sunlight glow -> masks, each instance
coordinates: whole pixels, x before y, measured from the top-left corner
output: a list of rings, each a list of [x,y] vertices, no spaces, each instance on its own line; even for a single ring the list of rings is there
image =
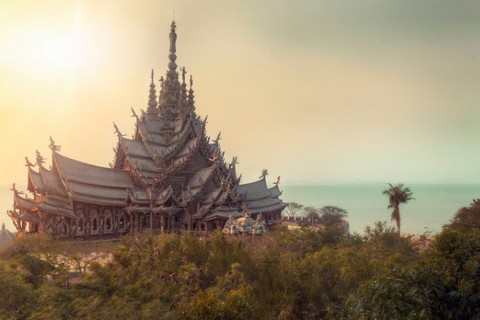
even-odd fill
[[[33,53],[31,58],[45,68],[59,70],[70,71],[78,66],[85,54],[84,50],[85,46],[81,35],[77,30],[74,33],[65,35],[59,35],[45,34],[43,37],[35,39],[35,46],[39,50]]]

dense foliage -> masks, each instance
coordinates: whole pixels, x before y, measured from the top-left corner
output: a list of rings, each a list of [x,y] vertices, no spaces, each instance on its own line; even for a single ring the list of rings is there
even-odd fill
[[[474,230],[445,230],[429,250],[421,253],[406,239],[401,239],[395,229],[377,221],[373,227],[368,227],[364,236],[354,235],[331,239],[328,231],[309,228],[291,230],[281,227],[260,237],[244,236],[229,236],[218,233],[206,238],[173,235],[126,237],[114,248],[100,246],[93,248],[93,252],[111,253],[108,262],[97,263],[77,245],[56,242],[38,236],[34,239],[25,236],[16,241],[0,265],[0,319],[283,319],[478,319],[480,312],[480,235]],[[87,264],[88,272],[82,272],[80,282],[68,283],[68,269],[81,272]]]
[[[464,207],[458,210],[454,216],[450,223],[444,226],[445,228],[458,230],[461,229],[470,229],[480,231],[480,199],[476,199],[471,203],[469,207]]]

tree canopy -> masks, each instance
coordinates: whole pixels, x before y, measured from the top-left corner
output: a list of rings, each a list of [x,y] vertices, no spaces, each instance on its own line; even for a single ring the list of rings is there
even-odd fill
[[[463,207],[458,210],[449,224],[444,225],[444,228],[457,230],[462,229],[468,229],[473,230],[480,231],[480,199],[476,199],[471,203],[469,207]]]

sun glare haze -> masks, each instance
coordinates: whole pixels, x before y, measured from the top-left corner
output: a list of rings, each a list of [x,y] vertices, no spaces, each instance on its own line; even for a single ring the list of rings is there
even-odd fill
[[[151,68],[157,80],[165,73],[168,61],[168,33],[174,10],[178,28],[177,63],[193,75],[198,114],[209,119],[209,135],[213,137],[222,132],[222,147],[228,159],[237,155],[245,182],[256,179],[264,167],[270,171],[272,180],[280,174],[285,181],[326,181],[479,182],[480,132],[479,125],[480,42],[479,3],[471,1],[457,3],[404,1],[400,3],[385,1],[342,2],[314,1],[293,2],[289,1],[234,2],[198,1],[48,1],[2,1],[0,7],[0,149],[7,154],[0,158],[0,184],[25,183],[25,156],[32,159],[37,149],[50,161],[48,145],[50,136],[60,145],[65,156],[106,167],[112,159],[116,139],[112,121],[129,137],[135,126],[129,109],[146,109]]]

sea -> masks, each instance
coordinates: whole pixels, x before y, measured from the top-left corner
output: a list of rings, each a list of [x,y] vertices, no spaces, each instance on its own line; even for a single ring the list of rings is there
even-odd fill
[[[336,206],[346,210],[348,214],[347,219],[350,226],[350,231],[363,234],[366,226],[373,226],[376,221],[386,221],[388,225],[395,225],[390,220],[391,209],[388,209],[388,198],[381,193],[389,187],[387,183],[364,183],[360,184],[336,183],[313,184],[304,183],[279,185],[283,192],[281,199],[286,202],[295,202],[302,205],[318,208],[325,206]],[[474,199],[480,198],[480,184],[408,184],[415,199],[400,205],[401,225],[402,233],[422,234],[426,233],[435,234],[441,232],[442,226],[448,223],[459,209],[470,205]],[[10,185],[0,185],[0,224],[5,223],[7,229],[14,232],[15,228],[5,211],[12,209],[13,203],[13,193]],[[17,186],[17,189],[26,191],[26,186]]]

